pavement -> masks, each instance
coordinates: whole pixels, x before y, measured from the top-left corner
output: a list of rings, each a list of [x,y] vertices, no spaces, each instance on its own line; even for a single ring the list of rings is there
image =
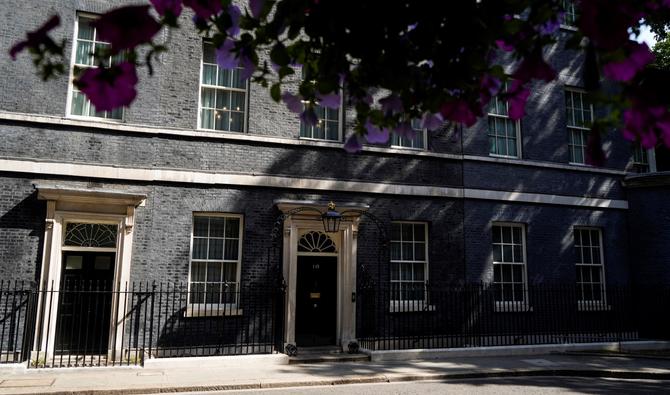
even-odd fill
[[[636,379],[670,380],[670,358],[660,356],[640,358],[626,355],[600,355],[571,353],[522,356],[474,357],[464,357],[436,360],[427,360],[380,362],[333,362],[291,365],[282,365],[265,363],[247,364],[217,364],[203,359],[197,364],[160,368],[124,367],[98,368],[27,369],[0,365],[0,394],[93,394],[97,395],[136,394],[238,390],[336,385],[340,384],[393,383],[416,381],[441,380],[445,381],[475,378],[560,376],[581,377],[602,377]]]

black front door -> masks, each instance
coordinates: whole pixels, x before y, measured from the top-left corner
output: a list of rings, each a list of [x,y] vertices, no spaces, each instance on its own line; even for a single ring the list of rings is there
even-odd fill
[[[89,354],[103,354],[107,352],[108,344],[114,270],[115,252],[63,252],[62,278],[59,296],[59,306],[56,333],[56,352],[82,353]]]
[[[299,256],[297,266],[296,311],[296,320],[295,333],[297,346],[318,346],[335,344],[336,338],[337,290],[337,258],[328,256]]]

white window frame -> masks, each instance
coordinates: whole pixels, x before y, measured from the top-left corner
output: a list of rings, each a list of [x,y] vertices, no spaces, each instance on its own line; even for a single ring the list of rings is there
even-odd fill
[[[315,141],[326,142],[342,142],[343,138],[344,110],[343,112],[344,101],[342,91],[340,91],[340,105],[337,110],[338,114],[337,119],[338,123],[337,132],[337,139],[319,138],[303,136],[301,134],[301,130],[303,126],[303,122],[301,120],[300,123],[298,133],[298,138],[301,140]],[[311,135],[314,136],[314,126],[308,126],[311,130]],[[328,111],[328,108],[324,107],[324,111]],[[303,106],[307,103],[303,100]],[[317,122],[323,118],[317,118]],[[325,130],[324,133],[325,136]]]
[[[653,173],[657,171],[656,166],[655,153],[655,149],[644,149],[638,143],[632,146],[633,151],[631,157],[631,172],[636,173],[642,174]],[[642,162],[636,161],[636,151],[639,151],[646,153],[647,163]],[[636,168],[640,166],[645,166],[649,169],[646,171],[636,171]]]
[[[100,15],[82,12],[77,12],[75,16],[74,28],[73,31],[72,50],[70,60],[70,67],[68,83],[68,89],[66,99],[66,117],[68,118],[92,120],[90,119],[103,120],[109,122],[123,122],[125,118],[125,107],[121,107],[121,118],[102,117],[91,115],[84,115],[72,114],[72,101],[75,93],[74,80],[74,73],[75,67],[86,68],[94,68],[98,66],[76,64],[76,57],[80,18],[93,20],[97,19]],[[95,42],[106,43],[101,41],[95,41],[97,33],[97,28],[94,34],[93,47],[95,51]],[[86,99],[89,109],[91,104],[87,97]],[[104,113],[109,113],[109,111],[104,111]]]
[[[400,280],[400,275],[398,275],[398,280],[392,280],[392,276],[389,277],[389,282],[391,285],[389,297],[390,306],[390,312],[404,312],[427,311],[433,311],[436,307],[429,304],[427,289],[427,285],[429,281],[429,238],[428,223],[424,221],[392,221],[392,226],[396,224],[401,224],[422,225],[424,229],[424,261],[408,260],[395,260],[389,259],[390,266],[390,270],[393,270],[393,266],[397,264],[399,265],[408,264],[413,265],[419,263],[423,263],[424,271],[424,277],[423,281],[406,281]],[[402,299],[404,300],[393,299],[393,284],[408,283],[423,283],[424,290],[422,299]],[[390,242],[403,242],[401,232],[401,240],[395,240],[391,239]],[[413,235],[412,245],[417,242]]]
[[[243,248],[244,222],[244,218],[243,214],[214,212],[193,212],[192,215],[189,256],[188,277],[188,289],[187,308],[184,314],[188,317],[234,316],[243,314],[243,310],[239,308],[239,302],[238,298],[241,291],[241,271]],[[193,258],[194,234],[195,217],[215,217],[239,219],[239,232],[238,251],[236,263],[236,280],[235,282],[237,295],[235,303],[208,303],[205,301],[202,303],[192,303],[190,299],[192,279],[191,278]],[[213,261],[222,263],[229,262],[223,259]],[[195,261],[208,261],[210,260],[195,259]]]
[[[250,95],[250,82],[247,78],[245,82],[245,88],[221,87],[223,86],[215,85],[203,84],[204,56],[205,51],[204,50],[205,45],[213,45],[209,40],[203,40],[201,46],[200,64],[198,78],[198,100],[197,123],[197,130],[202,131],[221,133],[226,133],[243,134],[248,133],[248,127]],[[202,102],[202,96],[203,88],[211,89],[234,92],[241,92],[245,93],[243,115],[243,124],[242,131],[236,131],[204,128],[202,125],[202,113],[203,109]],[[221,68],[217,65],[216,65],[219,69]]]
[[[584,230],[589,232],[589,239],[591,236],[591,232],[595,230],[598,234],[598,243],[600,259],[600,262],[596,264],[592,263],[583,263],[581,258],[576,256],[575,259],[575,269],[582,266],[594,268],[593,267],[599,268],[600,274],[600,286],[601,300],[591,300],[583,299],[583,290],[579,287],[583,282],[578,278],[576,276],[577,294],[578,299],[577,302],[579,311],[595,311],[608,310],[611,308],[607,302],[606,281],[605,274],[604,249],[602,229],[597,227],[583,226],[573,226],[573,244],[575,251],[577,248],[576,232]],[[591,244],[588,248],[592,248]],[[597,284],[592,282],[589,284]]]
[[[416,131],[417,135],[420,134],[423,136],[423,147],[414,147],[414,139],[405,138],[400,136],[395,133],[391,135],[390,142],[391,142],[390,146],[391,148],[407,150],[426,151],[428,147],[428,137],[427,128],[412,128]],[[402,145],[402,141],[407,141],[411,143],[412,146]]]
[[[589,127],[571,126],[568,120],[567,94],[573,95],[576,94],[581,95],[582,103],[582,112],[584,109],[584,96],[588,93],[584,90],[576,87],[566,86],[564,89],[564,101],[566,121],[566,129],[568,133],[568,148],[569,164],[577,166],[589,166],[586,162],[586,150],[590,129]],[[577,147],[581,147],[583,162],[574,162],[571,153],[571,146]],[[573,130],[580,132],[580,138],[583,138],[583,145],[576,145],[571,143],[572,134]],[[592,103],[589,103],[590,121],[592,123],[594,119],[594,108]],[[574,105],[574,97],[572,101]],[[575,124],[574,119],[572,123]],[[575,113],[573,112],[573,118]]]
[[[561,22],[561,27],[566,28],[572,30],[576,30],[577,26],[575,24],[579,16],[576,1],[572,0],[562,0],[562,6],[565,14]],[[573,15],[575,19],[571,21],[567,21],[567,15]]]
[[[526,226],[524,223],[510,222],[503,222],[497,221],[491,224],[491,257],[493,276],[491,285],[496,288],[495,275],[496,267],[500,265],[522,266],[523,301],[504,300],[500,301],[494,299],[494,307],[496,312],[522,312],[533,311],[529,303],[528,280],[527,273],[526,230]],[[493,249],[498,245],[503,245],[510,244],[503,242],[502,237],[500,243],[495,243],[493,237],[493,231],[496,226],[500,227],[515,228],[520,229],[521,239],[522,244],[521,246],[523,262],[512,262],[496,261]],[[516,245],[512,239],[512,245]]]
[[[509,114],[505,115],[498,114],[487,111],[487,142],[489,147],[488,152],[491,157],[522,159],[521,123],[521,120],[513,121],[515,126],[516,138],[516,147],[517,155],[506,155],[494,153],[491,153],[490,146],[491,133],[489,121],[490,117],[499,118],[505,120],[510,120]],[[505,106],[508,112],[509,110],[509,102],[505,99]],[[491,99],[496,101],[500,100],[498,96],[496,96]],[[498,135],[494,135],[495,139]],[[508,136],[504,136],[506,140]],[[490,110],[490,104],[489,107]]]

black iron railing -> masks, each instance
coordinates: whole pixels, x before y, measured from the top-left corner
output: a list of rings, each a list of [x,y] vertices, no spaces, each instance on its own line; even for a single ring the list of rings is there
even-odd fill
[[[658,288],[636,291],[629,287],[608,287],[590,300],[580,300],[583,295],[573,286],[528,286],[521,295],[506,299],[499,288],[486,283],[462,286],[428,286],[406,292],[400,286],[359,290],[357,307],[358,321],[357,334],[361,348],[376,350],[554,344],[620,341],[648,338],[668,338],[670,334],[670,318],[664,313],[670,306],[670,288]]]
[[[230,287],[208,292],[189,290],[187,284],[132,283],[113,289],[109,283],[101,281],[66,282],[56,289],[51,285],[43,291],[28,283],[0,283],[0,348],[1,362],[22,362],[28,360],[29,367],[69,367],[131,365],[140,364],[147,358],[205,356],[269,353],[281,348],[276,343],[284,338],[280,332],[284,326],[276,318],[281,317],[284,297],[282,292],[263,286],[242,288]]]

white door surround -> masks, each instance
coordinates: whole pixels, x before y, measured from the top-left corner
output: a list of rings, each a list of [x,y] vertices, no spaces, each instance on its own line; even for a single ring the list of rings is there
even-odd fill
[[[56,322],[58,314],[58,292],[51,292],[60,290],[63,251],[69,249],[63,247],[66,225],[70,222],[108,224],[117,226],[116,248],[87,248],[93,250],[115,252],[112,311],[123,311],[116,308],[121,284],[129,282],[135,208],[146,199],[146,195],[121,192],[36,185],[38,199],[47,201],[47,207],[43,254],[39,284],[40,296],[38,303],[36,318],[36,333],[32,352],[39,351],[38,359],[48,359],[53,355],[56,332]],[[117,338],[116,344],[109,343],[109,352],[116,351],[120,356],[121,338],[117,332],[122,330],[123,317],[112,317],[110,321],[110,339]],[[79,250],[88,250],[85,246]]]
[[[332,239],[336,246],[336,253],[310,253],[298,252],[298,242],[304,234],[311,231],[324,232],[321,216],[310,210],[294,214],[284,220],[283,227],[283,240],[282,273],[287,285],[285,307],[284,345],[290,344],[295,345],[295,330],[297,263],[299,255],[324,255],[337,257],[337,313],[336,344],[346,349],[349,343],[356,340],[355,335],[356,322],[355,318],[356,264],[358,227],[360,216],[349,216],[341,222],[339,232],[326,234]],[[327,209],[327,203],[308,201],[297,201],[281,200],[274,203],[285,214],[298,207],[311,207],[323,212]],[[363,211],[368,209],[368,205],[357,205],[347,204],[338,206],[346,210],[354,209]]]

